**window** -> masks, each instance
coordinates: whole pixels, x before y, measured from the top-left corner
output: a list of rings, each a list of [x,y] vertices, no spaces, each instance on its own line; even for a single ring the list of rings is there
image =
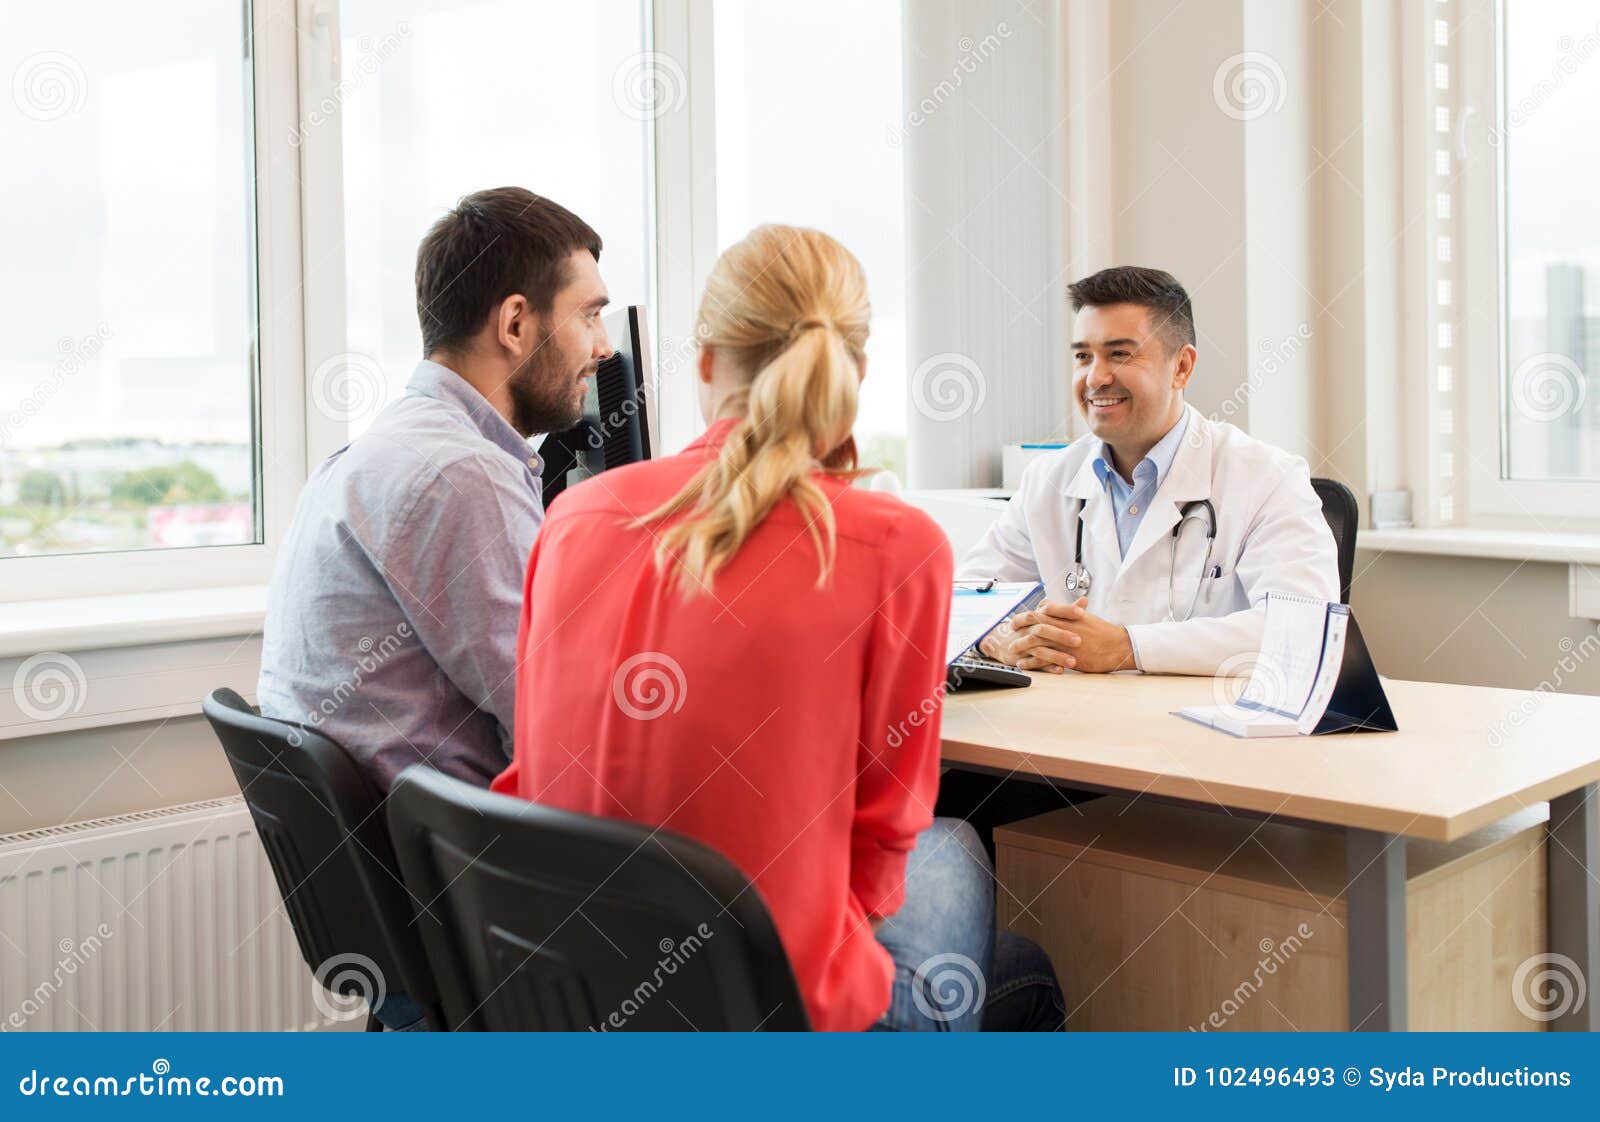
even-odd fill
[[[717,241],[719,249],[738,241],[754,225],[767,221],[815,227],[837,238],[859,258],[867,275],[874,314],[856,432],[863,461],[906,475],[906,334],[904,201],[902,159],[897,137],[901,123],[901,5],[820,0],[805,4],[753,4],[735,0],[718,0],[714,7],[715,41]]]
[[[172,0],[155,19],[145,5],[9,4],[0,9],[0,42],[7,45],[11,97],[0,103],[0,144],[12,157],[15,171],[0,183],[0,238],[9,261],[0,278],[0,572],[16,575],[17,559],[33,556],[248,544],[262,541],[257,401],[251,53],[245,36],[247,7],[210,0]],[[50,44],[24,57],[20,48]]]
[[[341,80],[335,92],[342,140],[345,337],[310,370],[312,407],[357,435],[387,400],[399,395],[422,354],[414,287],[415,250],[429,226],[463,195],[485,187],[517,185],[562,202],[595,228],[604,242],[600,268],[615,305],[650,304],[651,246],[650,107],[643,86],[653,74],[646,51],[645,4],[638,0],[575,4],[562,0],[343,0],[341,7]]]
[[[1600,480],[1600,388],[1593,375],[1600,370],[1600,207],[1600,132],[1593,126],[1600,117],[1600,30],[1593,0],[1543,0],[1540,4],[1506,3],[1503,13],[1503,84],[1501,106],[1505,241],[1504,476],[1516,480]]]
[[[1448,48],[1424,48],[1446,66],[1447,90],[1427,81],[1427,96],[1450,111],[1426,145],[1431,165],[1409,181],[1409,215],[1426,208],[1426,218],[1409,231],[1426,262],[1425,287],[1412,290],[1428,314],[1408,317],[1431,348],[1427,391],[1434,395],[1427,478],[1411,477],[1425,493],[1419,509],[1434,514],[1428,525],[1464,524],[1485,529],[1582,532],[1600,531],[1600,387],[1594,382],[1600,331],[1590,326],[1600,305],[1600,222],[1590,201],[1600,185],[1600,144],[1591,125],[1600,106],[1600,27],[1593,4],[1578,0],[1523,4],[1500,0],[1436,0],[1420,23],[1446,25]],[[1413,468],[1423,467],[1412,431]]]
[[[0,601],[263,583],[308,469],[365,428],[382,404],[400,393],[421,354],[413,288],[415,248],[429,225],[467,191],[516,183],[563,202],[594,225],[606,242],[601,267],[615,302],[652,305],[660,372],[678,367],[692,309],[713,254],[758,221],[779,220],[825,228],[862,258],[876,311],[857,434],[866,460],[903,471],[905,434],[905,271],[900,147],[901,6],[824,0],[812,6],[544,0],[176,0],[155,19],[149,4],[0,6],[11,98],[0,102],[0,139],[28,170],[0,187],[0,227],[9,256],[26,263],[0,278],[6,314],[0,340]],[[692,392],[662,406],[667,448],[691,434]],[[817,83],[818,57],[849,82]]]

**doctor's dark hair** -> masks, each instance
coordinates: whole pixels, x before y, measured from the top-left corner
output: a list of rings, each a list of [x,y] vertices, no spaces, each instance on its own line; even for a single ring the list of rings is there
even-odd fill
[[[1137,266],[1119,266],[1102,270],[1068,285],[1068,292],[1074,314],[1086,306],[1101,307],[1119,304],[1132,304],[1144,307],[1149,311],[1152,324],[1163,339],[1169,355],[1186,344],[1191,345],[1197,342],[1190,296],[1175,277],[1165,271]]]
[[[511,295],[525,295],[535,313],[548,314],[557,293],[570,282],[568,259],[575,250],[586,250],[598,261],[602,245],[599,235],[585,222],[563,206],[517,186],[478,191],[461,198],[456,206],[433,225],[418,247],[415,274],[416,301],[425,355],[461,350],[481,327],[486,317]]]

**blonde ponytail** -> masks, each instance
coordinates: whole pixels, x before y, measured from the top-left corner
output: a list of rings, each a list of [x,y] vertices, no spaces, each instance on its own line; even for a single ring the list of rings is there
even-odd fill
[[[762,225],[721,256],[708,279],[696,330],[703,344],[725,352],[738,370],[751,372],[751,378],[723,408],[737,417],[717,456],[672,499],[637,522],[643,526],[689,512],[661,533],[655,556],[659,567],[677,566],[678,585],[687,592],[705,590],[771,510],[787,497],[795,500],[819,560],[818,586],[825,584],[835,557],[836,529],[831,505],[813,477],[815,471],[851,479],[856,475],[856,450],[851,436],[870,316],[864,275],[857,260],[835,240],[815,230]]]

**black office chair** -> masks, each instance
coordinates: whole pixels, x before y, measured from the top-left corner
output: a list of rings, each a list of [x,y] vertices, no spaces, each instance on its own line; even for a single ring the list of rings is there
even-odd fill
[[[1353,577],[1357,533],[1359,526],[1359,506],[1355,495],[1347,486],[1336,480],[1325,478],[1312,478],[1311,483],[1322,505],[1323,512],[1336,544],[1342,603],[1349,604]]]
[[[304,959],[316,979],[348,998],[374,998],[380,978],[384,992],[405,991],[435,1028],[440,1024],[437,990],[428,969],[418,927],[431,921],[425,916],[414,921],[414,909],[399,874],[377,792],[342,747],[308,728],[261,716],[234,690],[218,689],[205,699],[202,708],[223,746],[265,849]],[[376,1031],[382,1027],[369,1011],[367,1029]],[[341,957],[364,956],[372,965]]]
[[[453,1030],[534,1031],[599,1030],[805,1030],[809,1023],[786,955],[762,900],[727,859],[691,839],[640,825],[563,811],[480,790],[432,770],[413,766],[402,773],[388,797],[388,818],[401,869],[411,892],[428,901],[440,922],[423,930],[423,942],[440,991],[446,1026]]]

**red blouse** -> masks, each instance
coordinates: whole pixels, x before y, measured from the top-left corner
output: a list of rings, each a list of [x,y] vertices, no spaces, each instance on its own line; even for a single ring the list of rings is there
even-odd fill
[[[837,559],[828,585],[817,588],[818,558],[797,506],[786,499],[756,528],[707,593],[686,599],[652,563],[658,526],[632,529],[628,521],[670,499],[714,453],[732,423],[724,420],[679,455],[606,472],[564,493],[553,506],[530,556],[520,632],[514,758],[493,789],[557,807],[656,825],[693,837],[723,853],[754,883],[772,915],[791,961],[814,1028],[855,1031],[870,1026],[888,1006],[893,969],[867,918],[893,914],[902,904],[907,853],[931,819],[938,778],[939,722],[952,569],[949,541],[930,518],[896,498],[817,475],[837,521]]]

